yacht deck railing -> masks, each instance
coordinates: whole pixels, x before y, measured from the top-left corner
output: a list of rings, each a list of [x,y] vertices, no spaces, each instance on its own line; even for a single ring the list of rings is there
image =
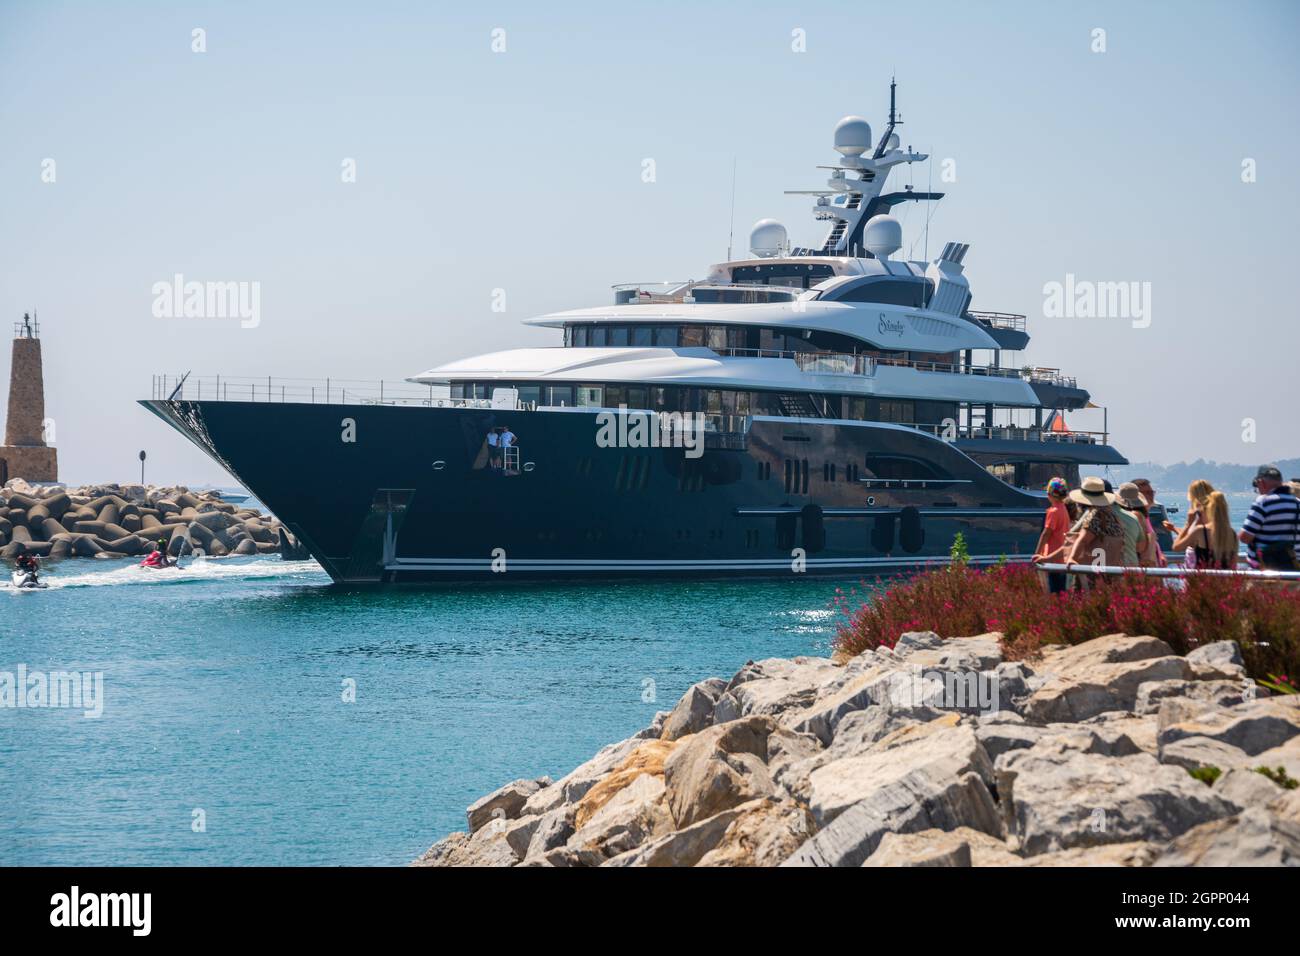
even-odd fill
[[[912,424],[917,429],[942,437],[950,437],[962,439],[1054,442],[1073,444],[1108,444],[1108,432],[1073,430],[1063,432],[1029,426],[964,426],[954,429],[950,424]]]
[[[998,366],[982,366],[924,361],[874,356],[858,353],[841,353],[814,351],[790,351],[728,347],[712,349],[721,356],[788,359],[796,362],[802,370],[820,374],[874,375],[878,366],[904,367],[926,372],[971,375],[1024,380],[1030,382],[1055,384],[1064,387],[1077,387],[1076,377],[1062,375],[1060,369],[1040,367],[1010,368]]]
[[[420,386],[404,381],[333,379],[329,378],[318,380],[276,377],[182,376],[163,374],[153,376],[152,398],[156,400],[172,399],[194,401],[227,401],[372,405],[416,405],[430,407],[491,408],[495,405],[491,399],[469,399],[434,396],[433,386]],[[516,403],[517,410],[526,408],[522,403]]]

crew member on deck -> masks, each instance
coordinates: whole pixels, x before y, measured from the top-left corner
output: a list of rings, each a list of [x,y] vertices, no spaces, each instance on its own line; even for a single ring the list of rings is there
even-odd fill
[[[510,430],[508,426],[502,426],[499,430],[498,441],[504,469],[507,475],[518,473],[516,469],[511,468],[510,453],[508,449],[515,447],[516,437]]]

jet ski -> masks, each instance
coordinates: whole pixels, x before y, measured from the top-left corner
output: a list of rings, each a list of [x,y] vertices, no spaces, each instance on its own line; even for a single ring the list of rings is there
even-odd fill
[[[48,584],[39,581],[35,573],[27,569],[14,569],[11,575],[12,586],[17,589],[30,590],[47,588]]]

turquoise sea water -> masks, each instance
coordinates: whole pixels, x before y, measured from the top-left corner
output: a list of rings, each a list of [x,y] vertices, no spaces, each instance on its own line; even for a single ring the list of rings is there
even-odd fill
[[[0,864],[404,864],[450,830],[464,829],[464,808],[477,797],[514,777],[565,773],[606,743],[632,735],[700,678],[732,674],[749,658],[827,652],[833,634],[831,582],[582,585],[363,592],[335,590],[316,565],[265,557],[202,562],[182,572],[139,570],[132,561],[66,563],[49,573],[50,590],[27,593],[0,588],[0,671],[103,671],[104,711],[98,720],[67,709],[0,709]],[[356,681],[356,702],[344,702],[345,680]],[[194,832],[195,810],[202,810],[206,832]]]
[[[835,622],[828,606],[838,582],[825,581],[623,584],[373,591],[335,590],[316,565],[263,557],[199,562],[180,572],[147,572],[130,561],[65,563],[49,572],[50,590],[24,594],[0,587],[0,671],[103,671],[104,716],[88,720],[77,710],[0,708],[0,864],[403,864],[464,822],[464,807],[484,793],[518,776],[562,775],[607,743],[634,734],[699,678],[733,674],[747,659],[828,652]],[[1233,495],[1233,517],[1239,525],[1252,497]],[[355,681],[356,702],[344,702],[345,681]],[[203,813],[205,832],[192,828],[197,810]]]

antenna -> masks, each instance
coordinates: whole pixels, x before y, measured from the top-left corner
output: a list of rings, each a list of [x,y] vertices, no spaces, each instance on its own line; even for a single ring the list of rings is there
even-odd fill
[[[730,262],[732,258],[732,249],[734,237],[734,217],[736,182],[736,156],[733,154],[733,169],[731,198],[730,227],[727,254],[727,261]]]
[[[890,138],[896,127],[901,121],[897,118],[896,105],[896,78],[891,75],[890,94],[890,108],[888,125],[881,138],[872,157],[878,159],[884,155]]]

